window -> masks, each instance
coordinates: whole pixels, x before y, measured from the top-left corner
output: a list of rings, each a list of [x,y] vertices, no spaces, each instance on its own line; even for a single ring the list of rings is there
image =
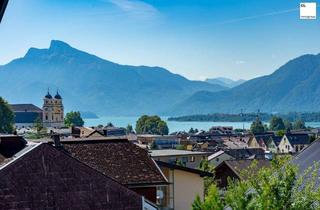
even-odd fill
[[[190,162],[195,162],[195,156],[191,156],[190,158]]]
[[[216,158],[216,162],[219,162],[219,158]]]

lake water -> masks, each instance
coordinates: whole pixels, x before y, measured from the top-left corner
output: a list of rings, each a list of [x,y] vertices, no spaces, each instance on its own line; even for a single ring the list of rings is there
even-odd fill
[[[169,132],[182,131],[188,131],[192,126],[192,128],[196,128],[199,130],[208,130],[213,126],[233,126],[233,128],[241,128],[249,129],[251,124],[251,122],[187,122],[167,121],[167,117],[160,117],[167,122],[169,128]],[[109,116],[111,117],[102,117],[95,119],[84,119],[85,123],[85,126],[96,126],[100,124],[105,125],[109,122],[111,122],[114,126],[121,127],[125,127],[129,124],[131,124],[135,129],[136,121],[137,121],[139,117],[113,117]],[[306,126],[316,127],[320,127],[320,122],[306,122]]]

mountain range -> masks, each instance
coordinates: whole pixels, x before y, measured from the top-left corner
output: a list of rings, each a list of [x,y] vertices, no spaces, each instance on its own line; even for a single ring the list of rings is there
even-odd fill
[[[58,89],[63,98],[66,111],[72,110],[95,113],[100,116],[122,116],[147,114],[174,115],[204,114],[221,112],[226,113],[254,112],[258,110],[271,113],[276,112],[303,111],[320,111],[320,55],[304,55],[290,61],[271,74],[246,81],[239,85],[229,88],[222,84],[202,81],[193,81],[160,67],[120,65],[72,47],[66,43],[56,40],[52,40],[49,49],[30,48],[24,57],[16,59],[5,65],[0,66],[0,96],[4,97],[9,103],[32,103],[41,107],[43,98],[49,87],[52,94]],[[220,81],[229,82],[220,78]]]
[[[228,88],[232,88],[237,86],[245,82],[246,80],[241,79],[237,80],[233,80],[228,78],[222,77],[219,77],[215,78],[209,78],[205,80],[207,82],[213,84],[217,84]]]
[[[234,88],[227,90],[215,93],[208,91],[200,91],[177,105],[170,111],[176,115],[183,114],[216,113],[221,112],[226,113],[257,112],[258,110],[271,113],[278,112],[286,113],[292,111],[311,112],[316,111],[320,111],[320,54],[315,55],[307,54],[291,60],[282,66],[273,73],[269,75],[256,78],[248,81]]]
[[[84,112],[91,111],[101,116],[106,115],[134,115],[164,113],[171,108],[175,104],[184,100],[191,96],[198,91],[208,91],[213,92],[227,89],[221,85],[211,84],[200,81],[191,81],[177,74],[174,74],[163,68],[159,67],[136,66],[122,65],[108,61],[91,54],[76,49],[61,41],[52,40],[49,49],[44,49],[30,48],[24,57],[16,59],[9,63],[0,67],[0,96],[4,97],[9,103],[32,103],[41,107],[43,98],[49,87],[53,96],[57,88],[63,98],[66,111],[77,110]]]

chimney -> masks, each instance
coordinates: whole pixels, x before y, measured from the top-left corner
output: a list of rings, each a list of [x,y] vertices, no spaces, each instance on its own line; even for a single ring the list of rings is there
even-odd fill
[[[60,140],[60,135],[58,134],[53,134],[51,137],[54,143],[54,146],[58,148],[61,148],[62,146]]]

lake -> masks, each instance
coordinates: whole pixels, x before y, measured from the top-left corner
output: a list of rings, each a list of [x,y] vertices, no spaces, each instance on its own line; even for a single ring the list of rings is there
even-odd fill
[[[208,130],[213,126],[233,126],[233,128],[242,128],[249,129],[251,124],[251,122],[187,122],[167,121],[168,117],[160,117],[167,122],[169,128],[169,132],[171,133],[177,131],[188,131],[192,126],[192,128],[196,128],[199,130]],[[109,122],[111,122],[114,126],[121,127],[125,127],[129,124],[131,124],[135,129],[136,121],[137,121],[139,117],[113,117],[109,116],[111,117],[102,117],[95,119],[84,119],[85,123],[85,126],[96,126],[100,124],[105,125]],[[316,127],[320,127],[320,122],[306,122],[306,126]]]

